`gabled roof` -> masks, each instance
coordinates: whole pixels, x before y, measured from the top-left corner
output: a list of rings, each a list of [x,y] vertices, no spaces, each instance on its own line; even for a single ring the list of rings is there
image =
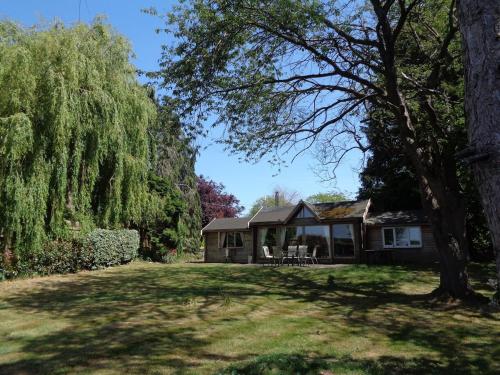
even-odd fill
[[[249,226],[249,222],[250,218],[246,217],[241,218],[218,218],[214,219],[202,229],[202,233],[207,232],[215,231],[234,230],[247,230]]]
[[[303,208],[307,208],[313,215],[315,219],[319,221],[320,219],[314,205],[311,204],[305,201],[301,200],[296,206],[294,206],[292,210],[287,217],[284,222],[287,223],[295,217]]]
[[[243,218],[225,218],[212,220],[207,226],[202,229],[202,233],[206,232],[240,230],[247,230],[251,225],[266,224],[285,224],[295,217],[299,210],[305,207],[313,213],[315,219],[319,222],[326,220],[345,219],[358,218],[362,220],[365,216],[370,204],[370,200],[363,200],[359,201],[347,201],[312,204],[301,200],[297,205],[293,206],[266,208],[259,210],[255,216],[251,218],[247,217]]]
[[[428,223],[428,219],[422,210],[408,210],[406,211],[394,211],[378,212],[370,213],[366,219],[366,224],[371,225],[386,225],[409,224],[417,224]]]
[[[289,216],[294,210],[297,206],[287,206],[285,207],[262,208],[251,220],[249,224],[268,223],[284,223]]]

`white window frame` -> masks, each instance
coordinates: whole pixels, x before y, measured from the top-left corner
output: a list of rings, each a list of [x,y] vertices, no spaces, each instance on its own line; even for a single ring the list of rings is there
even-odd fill
[[[394,227],[382,227],[381,232],[382,230],[382,235],[383,247],[386,248],[422,248],[423,246],[422,235],[422,231],[420,226],[398,226]],[[407,228],[408,230],[411,228],[418,229],[419,233],[419,242],[421,242],[417,245],[411,245],[411,237],[409,240],[409,245],[407,246],[400,246],[396,244],[396,229],[398,229],[399,228]],[[385,230],[389,230],[387,229],[392,229],[393,237],[393,245],[386,245],[385,238]]]
[[[235,231],[229,231],[225,232],[219,232],[218,234],[218,238],[219,248],[222,249],[224,244],[225,243],[221,243],[221,234],[224,233],[225,235],[225,237],[223,238],[227,239],[229,234],[233,234],[234,241],[234,245],[236,245],[236,236],[234,236],[238,233],[240,234],[241,242],[241,246],[227,246],[227,248],[238,249],[243,248],[244,246],[244,237],[243,232]]]

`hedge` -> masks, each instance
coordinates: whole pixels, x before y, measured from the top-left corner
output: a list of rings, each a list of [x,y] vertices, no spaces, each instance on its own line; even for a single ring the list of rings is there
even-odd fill
[[[137,231],[133,230],[113,230],[97,229],[92,232],[85,238],[79,258],[81,269],[95,269],[129,262],[138,256],[139,242],[139,235]]]
[[[28,259],[22,260],[11,266],[9,270],[3,271],[0,263],[0,279],[15,277],[20,274],[36,274],[43,275],[72,273],[81,270],[93,270],[129,262],[138,256],[139,242],[139,233],[135,230],[110,230],[98,229],[91,232],[82,239],[68,240],[58,240],[47,242],[39,253],[33,255]]]
[[[44,275],[71,273],[76,272],[80,269],[79,264],[79,255],[83,244],[79,240],[67,241],[55,240],[46,243],[43,249],[40,253],[33,256],[27,264],[27,268],[24,273],[34,273]]]

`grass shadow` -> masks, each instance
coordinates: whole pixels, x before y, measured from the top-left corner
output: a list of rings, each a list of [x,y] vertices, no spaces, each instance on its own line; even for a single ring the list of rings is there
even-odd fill
[[[389,373],[399,374],[438,373],[496,373],[500,351],[493,323],[496,318],[473,306],[447,306],[430,304],[426,292],[410,294],[401,290],[401,285],[422,285],[430,291],[436,277],[434,270],[417,267],[353,266],[336,269],[244,267],[240,266],[204,265],[164,266],[144,263],[97,272],[85,273],[59,278],[38,279],[34,288],[14,290],[0,297],[0,311],[9,309],[34,318],[39,314],[67,322],[68,326],[14,340],[24,355],[0,365],[0,374],[58,374],[112,369],[118,372],[135,373],[162,372],[178,373],[195,372],[207,363],[216,362],[227,367],[220,373],[283,373],[283,366],[297,370],[292,373],[317,373],[321,371],[361,371],[368,374]],[[313,306],[321,312],[314,319],[325,326],[334,323],[343,326],[347,335],[388,338],[394,352],[409,343],[437,354],[431,358],[415,355],[411,358],[384,355],[374,359],[356,359],[344,356],[325,356],[320,353],[284,354],[261,356],[253,352],[220,354],[213,351],[214,329],[247,320],[251,314],[270,310],[273,304]],[[477,319],[481,324],[466,324]],[[236,331],[233,335],[244,334]]]

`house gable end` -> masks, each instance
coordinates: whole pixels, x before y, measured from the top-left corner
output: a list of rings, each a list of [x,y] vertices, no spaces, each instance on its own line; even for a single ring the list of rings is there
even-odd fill
[[[284,224],[288,224],[290,221],[298,219],[309,219],[309,220],[313,219],[319,223],[320,219],[314,208],[310,204],[306,202],[301,200],[290,213],[284,222]]]

